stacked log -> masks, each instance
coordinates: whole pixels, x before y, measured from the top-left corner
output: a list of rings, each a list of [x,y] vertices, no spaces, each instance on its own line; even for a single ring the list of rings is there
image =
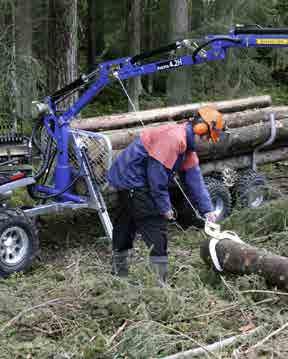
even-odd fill
[[[288,106],[283,106],[281,107],[270,107],[262,109],[252,110],[248,110],[241,112],[237,112],[228,114],[224,114],[223,118],[227,125],[229,129],[243,127],[255,124],[261,124],[268,121],[269,117],[269,114],[273,112],[278,120],[285,118],[288,114]],[[104,133],[110,138],[112,145],[115,150],[123,149],[136,138],[143,129],[143,126],[137,126],[137,127],[114,130],[106,130]],[[170,124],[179,122],[175,120],[153,123],[146,127],[152,127],[170,123]]]
[[[246,110],[253,108],[264,108],[271,105],[272,101],[270,96],[259,96],[257,97],[252,97],[230,101],[212,102],[207,102],[170,107],[136,112],[91,118],[87,118],[80,121],[76,120],[72,122],[72,127],[83,130],[98,131],[104,131],[116,129],[120,129],[138,126],[141,122],[146,125],[151,123],[164,122],[172,120],[181,120],[184,118],[190,117],[196,113],[200,107],[211,105],[213,106],[223,113],[228,113]]]
[[[255,148],[267,141],[271,133],[271,128],[269,118],[270,113],[274,113],[276,120],[276,137],[274,143],[257,156],[257,163],[260,164],[282,160],[287,158],[287,148],[285,147],[288,137],[288,106],[274,107],[270,96],[260,96],[228,101],[200,103],[130,113],[84,119],[80,121],[74,121],[72,124],[74,128],[100,132],[105,133],[109,138],[111,142],[113,150],[113,156],[115,157],[137,137],[143,129],[143,123],[146,128],[170,123],[176,123],[192,116],[201,106],[212,105],[221,111],[228,128],[228,134],[218,144],[205,143],[200,140],[197,144],[197,152],[199,156],[203,173],[208,174],[213,171],[219,171],[226,167],[241,168],[250,167],[252,162],[251,154]]]

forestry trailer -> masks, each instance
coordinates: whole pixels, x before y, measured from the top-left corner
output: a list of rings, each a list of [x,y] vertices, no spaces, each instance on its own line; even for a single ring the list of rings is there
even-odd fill
[[[0,213],[0,276],[6,276],[14,272],[28,269],[38,250],[38,238],[34,224],[33,217],[62,211],[68,209],[73,210],[87,208],[97,211],[107,237],[112,238],[112,223],[102,194],[107,187],[106,172],[112,162],[112,148],[108,137],[104,134],[72,129],[70,123],[84,107],[88,105],[103,88],[112,82],[118,81],[130,101],[129,96],[122,81],[138,76],[147,75],[161,71],[174,70],[183,66],[198,65],[211,61],[224,60],[229,49],[233,48],[288,47],[288,28],[263,28],[259,26],[236,26],[226,35],[210,35],[200,40],[190,39],[180,40],[166,46],[131,57],[126,57],[100,63],[93,72],[82,76],[60,90],[40,101],[33,102],[33,118],[35,122],[30,143],[33,154],[38,153],[40,164],[36,173],[32,176],[23,171],[7,172],[2,173],[0,192],[3,203]],[[228,199],[229,205],[223,203],[223,196],[214,196],[220,185],[229,197],[228,187],[234,185],[235,170],[231,169],[221,174],[221,178],[209,177],[207,184],[215,203],[216,210],[219,210],[219,218],[226,216],[231,209],[231,199]],[[31,197],[40,202],[32,208],[7,208],[4,203],[7,196],[16,189],[26,187]],[[254,167],[242,181],[238,176],[238,191],[248,186],[260,186],[264,184],[264,178],[256,173],[254,160]],[[65,99],[80,89],[82,93],[73,105],[65,109],[61,108]],[[253,200],[243,197],[243,201],[250,201],[249,205],[256,206],[262,201],[262,193]],[[271,135],[266,144],[271,144],[275,136],[275,128],[273,115],[271,115]],[[149,62],[150,59],[163,53],[169,53],[168,59]],[[185,48],[191,51],[190,55],[177,56],[177,49]],[[214,230],[206,228],[210,235]],[[227,210],[223,212],[223,204]],[[219,229],[215,236],[219,236]]]

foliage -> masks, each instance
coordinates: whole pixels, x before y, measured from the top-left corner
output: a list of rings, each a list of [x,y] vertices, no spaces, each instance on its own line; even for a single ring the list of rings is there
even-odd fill
[[[0,282],[0,334],[1,358],[93,358],[159,358],[176,352],[193,348],[239,334],[246,325],[264,327],[255,336],[245,339],[218,353],[216,357],[231,358],[233,349],[250,347],[288,320],[287,294],[277,294],[277,289],[268,287],[264,281],[255,275],[238,277],[231,275],[219,276],[204,265],[199,256],[199,245],[203,238],[201,234],[191,230],[181,234],[171,227],[169,282],[172,286],[162,289],[155,286],[155,279],[147,264],[147,252],[141,242],[137,244],[131,263],[131,273],[128,280],[115,278],[110,275],[109,255],[111,246],[95,232],[95,217],[93,213],[84,212],[79,215],[54,216],[41,221],[41,237],[43,250],[40,261],[26,275],[18,274]],[[225,229],[234,228],[247,243],[262,246],[278,254],[287,255],[287,201],[277,201],[255,211],[247,210],[235,213],[224,225]],[[281,334],[259,348],[255,355],[270,357],[274,353],[284,359],[287,348],[285,341],[288,333],[285,329]]]
[[[213,100],[236,97],[263,92],[269,87],[284,87],[287,77],[287,49],[275,50],[268,49],[254,50],[240,50],[232,49],[225,63],[216,62],[192,67],[190,72],[193,101],[204,100]],[[43,53],[48,37],[56,34],[47,34],[47,27],[52,20],[48,18],[49,0],[43,0],[33,3],[33,58],[16,59],[13,36],[15,32],[13,16],[13,10],[16,4],[14,0],[5,0],[0,3],[0,24],[1,30],[0,47],[1,53],[0,66],[2,70],[0,74],[0,113],[11,113],[15,107],[16,85],[21,88],[22,84],[31,82],[32,97],[36,98],[43,95],[47,95],[48,81],[51,76],[56,78],[63,75],[54,73],[58,71],[52,64],[57,60],[49,58]],[[287,5],[285,1],[279,0],[272,2],[268,0],[245,1],[241,0],[229,1],[218,1],[189,0],[192,8],[191,17],[191,33],[186,36],[197,37],[206,35],[210,33],[227,33],[231,27],[237,23],[248,24],[258,24],[269,26],[285,26],[287,22],[286,9]],[[97,60],[98,62],[109,59],[129,55],[126,31],[126,4],[124,0],[118,2],[107,0],[104,4],[104,20],[105,28],[100,30],[104,33],[105,49]],[[142,50],[163,45],[168,41],[169,22],[174,20],[168,18],[168,2],[163,0],[146,0],[143,4],[142,41]],[[107,90],[88,108],[84,110],[84,116],[105,113],[121,112],[126,109],[127,100],[117,85],[113,84],[114,89]],[[79,73],[87,72],[88,32],[88,0],[78,0]],[[165,104],[166,85],[167,73],[153,74],[154,90],[152,96],[147,97],[145,90],[140,100],[142,107],[156,107],[160,94],[160,103]],[[147,85],[147,79],[142,78],[145,89]],[[150,20],[152,25],[151,31],[148,26]]]

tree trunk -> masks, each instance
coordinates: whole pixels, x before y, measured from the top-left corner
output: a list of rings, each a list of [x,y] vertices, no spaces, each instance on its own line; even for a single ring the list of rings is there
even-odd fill
[[[50,0],[49,7],[49,60],[51,64],[48,79],[49,92],[53,92],[71,82],[77,78],[78,71],[77,50],[77,0]],[[62,104],[66,107],[75,101],[75,96],[72,96]]]
[[[48,61],[49,57],[49,29],[49,0],[32,0],[32,7],[33,29],[33,57],[39,61],[41,65],[41,72],[46,72],[45,78],[47,77],[49,66],[51,66]],[[45,95],[47,89],[45,87]],[[47,82],[44,86],[47,87]]]
[[[224,271],[236,274],[257,274],[265,278],[271,285],[275,285],[280,288],[288,289],[288,258],[270,253],[265,250],[250,246],[251,245],[238,243],[231,240],[224,239],[219,241],[216,247],[216,253],[220,264]],[[211,264],[211,259],[209,249],[209,241],[207,240],[202,243],[200,253],[201,257],[206,263]]]
[[[145,38],[144,42],[146,50],[152,50],[154,47],[154,43],[153,22],[153,7],[152,9],[153,4],[153,0],[145,0],[145,30],[146,28],[145,34]],[[152,95],[153,90],[154,76],[147,76],[146,80],[147,82],[147,92]]]
[[[67,25],[68,29],[67,34],[68,36],[66,57],[67,69],[67,73],[66,77],[63,81],[69,83],[75,80],[78,76],[78,10],[77,6],[78,4],[78,0],[69,0],[67,15]],[[77,96],[74,96],[74,102]]]
[[[32,27],[31,0],[24,1],[18,0],[15,3],[15,48],[16,62],[15,85],[14,90],[16,91],[15,95],[16,103],[16,111],[19,116],[23,118],[29,119],[31,116],[32,88],[33,90],[31,73],[32,57]]]
[[[170,25],[169,34],[169,41],[171,43],[186,37],[189,31],[189,0],[169,0],[169,21]],[[172,70],[168,75],[167,86],[168,104],[183,104],[189,102],[191,98],[191,87],[190,83],[191,73],[188,68],[182,68],[176,71]],[[177,53],[181,54],[181,50]]]
[[[97,57],[101,57],[105,47],[104,32],[105,27],[104,26],[104,0],[88,0],[88,65],[89,69],[93,70],[97,63]]]
[[[71,125],[76,128],[94,131],[117,129],[127,127],[132,127],[140,124],[140,118],[146,124],[157,122],[163,122],[171,120],[180,120],[191,116],[197,112],[200,107],[207,105],[215,106],[218,110],[224,113],[229,113],[254,108],[261,108],[270,106],[272,101],[270,96],[261,96],[257,97],[252,97],[228,101],[197,103],[171,107],[143,111],[135,113],[128,113],[84,119],[80,122],[74,121]]]
[[[139,54],[141,51],[141,0],[128,0],[128,34],[129,52],[129,56],[133,56]],[[139,110],[139,96],[141,92],[141,77],[136,77],[128,80],[128,92],[131,99],[134,105],[134,107],[128,100],[128,111]]]
[[[192,0],[192,7],[191,26],[191,30],[195,30],[202,26],[203,22],[203,17],[204,11],[203,0]]]

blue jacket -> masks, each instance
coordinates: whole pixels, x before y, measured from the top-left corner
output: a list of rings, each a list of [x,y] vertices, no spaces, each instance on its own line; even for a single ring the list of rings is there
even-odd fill
[[[150,191],[161,214],[168,212],[172,208],[168,188],[174,172],[179,172],[181,179],[185,186],[186,192],[189,198],[202,215],[208,212],[212,211],[212,205],[210,197],[202,176],[199,165],[195,166],[184,171],[181,171],[181,166],[185,159],[185,153],[179,155],[172,170],[168,169],[161,163],[149,155],[138,136],[114,161],[108,173],[108,180],[111,186],[119,190],[131,189],[135,188],[146,187],[150,188]],[[191,124],[187,124],[186,131],[187,148],[186,153],[189,151],[195,151],[194,140],[194,135]]]

